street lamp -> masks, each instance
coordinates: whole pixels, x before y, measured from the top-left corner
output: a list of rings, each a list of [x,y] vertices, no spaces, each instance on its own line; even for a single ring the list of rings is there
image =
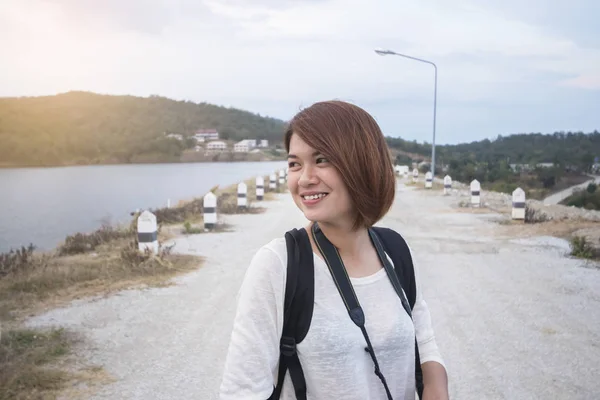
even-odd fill
[[[433,135],[432,152],[432,156],[431,167],[432,177],[435,177],[435,145],[436,123],[436,113],[437,91],[437,66],[433,62],[418,58],[395,52],[390,50],[376,49],[375,52],[379,55],[383,56],[388,55],[394,55],[429,64],[433,66],[435,71],[434,92],[433,122]]]

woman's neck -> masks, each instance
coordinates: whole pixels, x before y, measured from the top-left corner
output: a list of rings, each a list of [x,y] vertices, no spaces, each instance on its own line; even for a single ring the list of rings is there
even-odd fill
[[[371,246],[369,234],[367,228],[360,228],[357,230],[353,230],[351,225],[346,226],[323,223],[319,223],[319,227],[323,232],[329,241],[335,246],[342,257],[348,257],[352,259],[357,258],[363,252]]]

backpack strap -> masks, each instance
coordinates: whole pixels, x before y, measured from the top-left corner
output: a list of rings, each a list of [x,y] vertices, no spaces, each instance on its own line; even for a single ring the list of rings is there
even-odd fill
[[[373,227],[369,230],[375,233],[380,240],[386,253],[391,257],[395,270],[401,285],[405,292],[412,311],[416,300],[416,287],[414,271],[414,267],[409,247],[403,237],[398,233],[392,229],[380,227]]]
[[[309,329],[313,311],[314,301],[314,264],[312,248],[306,230],[303,228],[299,230],[295,229],[286,232],[287,262],[287,273],[284,306],[284,318],[280,349],[278,380],[273,392],[268,400],[279,400],[281,393],[286,373],[288,370],[294,387],[297,400],[306,400],[306,383],[297,352],[296,345],[304,339]]]
[[[373,236],[380,240],[386,253],[390,256],[394,265],[395,272],[401,286],[407,296],[411,312],[414,307],[416,300],[416,284],[414,271],[414,267],[409,247],[401,235],[392,229],[379,227],[373,227],[369,230],[373,241]],[[423,388],[423,375],[421,366],[417,340],[415,339],[415,371],[416,387],[419,398],[422,398]],[[408,312],[412,319],[412,313]],[[391,279],[393,284],[394,279]]]

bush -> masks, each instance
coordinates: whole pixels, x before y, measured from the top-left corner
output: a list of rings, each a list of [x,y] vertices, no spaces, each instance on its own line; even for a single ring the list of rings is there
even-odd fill
[[[588,190],[580,190],[575,192],[561,203],[570,206],[574,206],[580,208],[584,208],[592,210],[600,210],[600,191],[596,191],[596,190],[592,193],[590,193],[588,188]]]
[[[0,278],[5,276],[14,271],[21,270],[28,267],[32,262],[34,258],[34,253],[35,247],[32,243],[27,247],[22,246],[20,249],[15,250],[11,249],[8,253],[0,253]]]
[[[203,198],[197,198],[180,206],[172,208],[162,208],[150,211],[156,215],[157,219],[157,224],[164,224],[181,223],[194,216],[201,216],[203,212]]]
[[[581,236],[576,236],[571,239],[571,255],[576,257],[590,259],[595,258],[596,253],[591,244],[587,241],[585,237]]]
[[[590,183],[587,187],[587,192],[591,194],[595,193],[597,189],[597,185],[594,183]]]
[[[204,228],[201,228],[192,226],[191,222],[190,221],[186,221],[184,224],[184,233],[187,234],[195,234],[204,233]]]
[[[171,247],[164,247],[160,248],[158,254],[154,254],[152,250],[147,248],[143,253],[139,250],[137,241],[131,241],[129,245],[121,249],[120,257],[124,265],[130,270],[142,275],[152,275],[158,273],[164,273],[170,270],[174,267],[167,257],[171,254]]]
[[[528,206],[526,206],[525,211],[525,218],[524,222],[527,223],[539,223],[546,222],[550,219],[549,218],[542,210],[537,210],[532,208]]]
[[[118,239],[130,237],[134,234],[133,229],[116,229],[108,225],[103,225],[101,228],[89,234],[77,233],[76,234],[67,236],[64,243],[58,249],[58,253],[60,256],[67,255],[79,254],[94,250],[99,245]]]

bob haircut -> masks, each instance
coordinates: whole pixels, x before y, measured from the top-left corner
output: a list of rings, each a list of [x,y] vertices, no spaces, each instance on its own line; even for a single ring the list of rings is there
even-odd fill
[[[353,229],[370,228],[386,214],[394,201],[396,181],[392,160],[383,134],[373,117],[360,107],[341,101],[325,101],[316,103],[301,111],[289,122],[285,135],[285,146],[288,153],[292,135],[296,134],[309,145],[328,159],[339,172],[352,200],[356,213]]]

